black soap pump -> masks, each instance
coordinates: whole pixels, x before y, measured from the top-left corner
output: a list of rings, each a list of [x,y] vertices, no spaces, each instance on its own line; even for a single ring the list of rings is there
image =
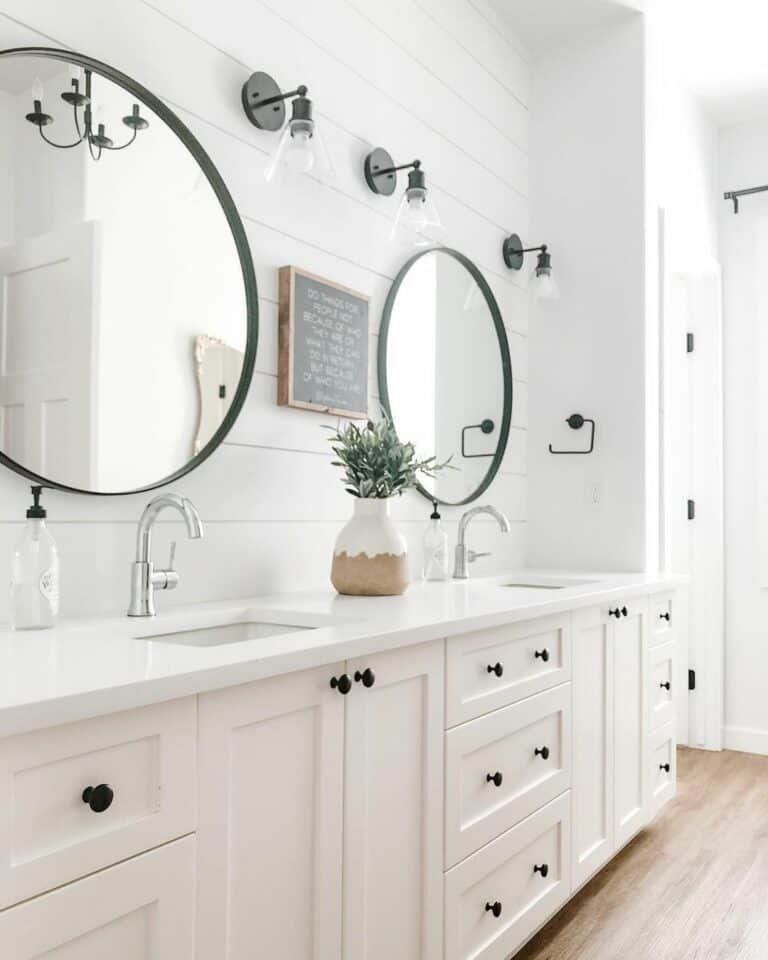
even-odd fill
[[[433,500],[433,511],[430,517],[430,521],[424,535],[423,546],[423,579],[429,581],[444,581],[449,579],[450,573],[449,549],[447,533],[443,530],[437,500]]]
[[[59,602],[59,559],[56,544],[46,525],[47,512],[40,502],[43,486],[32,486],[33,503],[26,512],[26,522],[23,535],[15,550],[12,567],[11,594],[13,625],[16,630],[30,630],[54,627],[58,616]]]

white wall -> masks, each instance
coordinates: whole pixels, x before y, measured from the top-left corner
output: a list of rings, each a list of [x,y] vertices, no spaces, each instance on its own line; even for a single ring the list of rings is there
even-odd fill
[[[768,620],[768,529],[765,410],[768,399],[768,353],[765,340],[768,314],[764,276],[767,256],[768,194],[743,199],[738,217],[733,215],[731,202],[720,201],[721,252],[724,272],[726,467],[726,639],[725,746],[768,754],[768,700],[765,693],[765,679],[768,674],[768,648],[765,625]],[[720,132],[720,192],[764,184],[768,176],[768,121],[729,127]]]
[[[578,31],[542,53],[535,62],[531,120],[531,193],[534,199],[528,245],[548,243],[561,292],[558,303],[544,302],[531,314],[530,334],[529,561],[538,566],[642,570],[646,559],[645,406],[645,179],[644,26],[640,15],[630,15],[626,20],[586,32]],[[591,456],[552,456],[547,448],[586,448],[589,427],[573,432],[563,421],[574,412],[597,420],[596,449]],[[524,269],[532,269],[536,260],[529,256]]]
[[[0,33],[2,47],[39,44],[69,46],[122,68],[170,103],[208,150],[232,190],[248,232],[259,283],[261,324],[257,369],[248,402],[229,443],[197,471],[173,487],[195,500],[207,525],[204,543],[180,543],[178,559],[183,581],[172,602],[327,585],[332,540],[351,507],[329,462],[322,416],[276,407],[277,268],[290,262],[370,294],[376,324],[389,283],[409,252],[388,243],[389,223],[397,202],[375,197],[364,185],[361,162],[372,145],[383,144],[400,160],[421,157],[452,243],[480,264],[498,298],[510,333],[517,403],[504,470],[486,496],[511,516],[514,532],[502,538],[492,524],[477,524],[476,548],[496,550],[497,556],[476,569],[490,572],[520,561],[524,552],[526,466],[527,304],[523,278],[504,269],[500,243],[511,228],[528,235],[528,88],[530,68],[523,50],[481,0],[323,0],[222,0],[214,5],[203,0],[80,0],[64,6],[55,0],[3,0]],[[67,615],[121,610],[126,603],[128,565],[132,558],[135,522],[147,497],[97,499],[50,493],[45,498],[63,558],[63,610]],[[275,137],[255,130],[241,113],[240,85],[255,68],[272,72],[285,87],[308,83],[339,177],[331,188],[306,178],[295,190],[266,185],[260,173]],[[0,564],[10,556],[29,497],[25,480],[4,470],[0,475]],[[396,506],[419,563],[418,544],[430,507],[414,495]],[[7,617],[7,597],[0,593],[0,618]],[[158,560],[164,548],[162,533],[157,539]],[[458,511],[445,511],[454,524]]]

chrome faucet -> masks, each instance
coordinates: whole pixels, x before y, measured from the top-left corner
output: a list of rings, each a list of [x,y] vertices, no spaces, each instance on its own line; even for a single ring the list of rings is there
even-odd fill
[[[173,508],[183,515],[190,540],[203,538],[203,528],[199,514],[190,500],[173,493],[166,493],[152,499],[143,512],[138,525],[136,559],[131,568],[131,598],[127,615],[133,617],[155,617],[154,594],[155,589],[166,590],[174,589],[179,584],[179,576],[174,567],[176,542],[171,543],[169,566],[163,570],[155,570],[151,557],[151,544],[152,530],[159,513],[166,508]]]
[[[455,566],[453,575],[455,579],[469,579],[469,565],[479,558],[490,554],[486,552],[476,552],[467,548],[465,543],[467,526],[472,519],[481,514],[488,514],[494,517],[498,522],[502,532],[507,533],[511,530],[508,518],[501,512],[491,505],[475,507],[465,512],[460,519],[458,531],[458,540],[455,550]]]

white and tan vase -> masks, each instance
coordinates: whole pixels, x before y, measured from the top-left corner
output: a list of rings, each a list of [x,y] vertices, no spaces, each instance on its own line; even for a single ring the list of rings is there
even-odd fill
[[[336,541],[331,574],[331,583],[340,594],[359,596],[391,596],[403,594],[408,585],[407,543],[390,518],[390,499],[355,498],[353,516],[341,531]]]

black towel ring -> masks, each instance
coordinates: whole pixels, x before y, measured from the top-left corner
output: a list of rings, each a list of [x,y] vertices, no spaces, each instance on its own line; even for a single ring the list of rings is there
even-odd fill
[[[582,455],[590,454],[594,451],[595,428],[595,421],[589,418],[585,418],[576,412],[564,421],[574,430],[578,430],[582,428],[585,423],[590,424],[591,428],[589,446],[588,450],[555,450],[549,443],[549,453],[557,455],[575,454]]]

